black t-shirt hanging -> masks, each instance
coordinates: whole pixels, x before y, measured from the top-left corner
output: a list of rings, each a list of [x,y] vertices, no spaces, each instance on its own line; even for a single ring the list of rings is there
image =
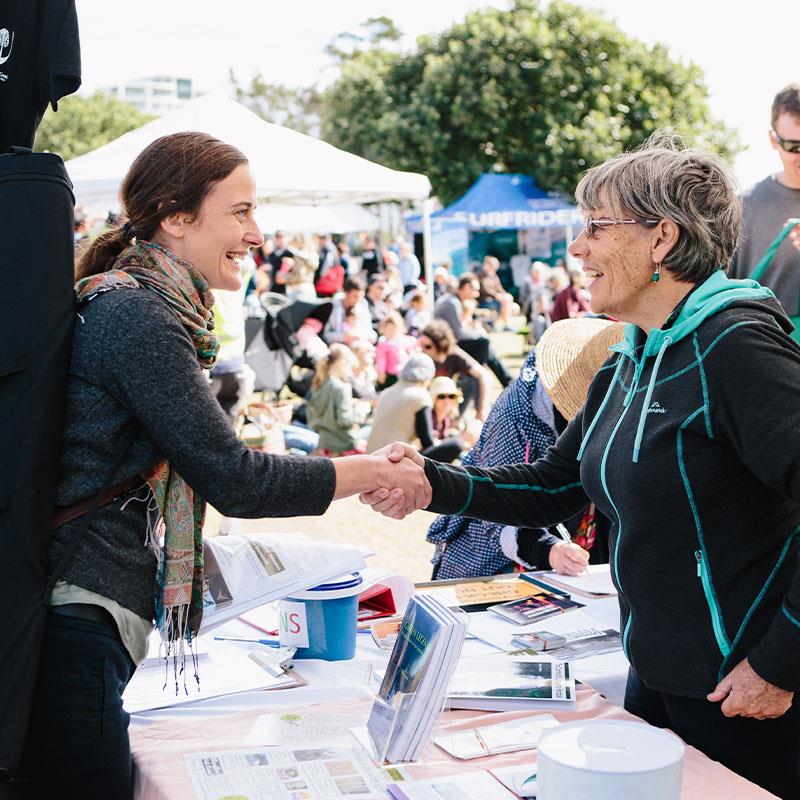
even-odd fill
[[[58,99],[76,91],[81,84],[80,52],[77,16],[74,0],[0,0],[0,154],[13,145],[32,147],[36,130],[49,102],[56,111]]]

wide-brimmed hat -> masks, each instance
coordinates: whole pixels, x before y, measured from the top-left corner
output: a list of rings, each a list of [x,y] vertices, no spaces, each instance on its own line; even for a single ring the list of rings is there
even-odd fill
[[[440,395],[453,395],[459,404],[463,400],[463,396],[453,379],[447,376],[438,376],[432,380],[428,388],[429,393],[434,402]]]
[[[597,372],[610,355],[608,348],[622,340],[625,325],[598,318],[582,317],[555,322],[544,332],[536,347],[536,369],[542,383],[558,411],[567,420],[574,418],[585,402],[589,387]]]

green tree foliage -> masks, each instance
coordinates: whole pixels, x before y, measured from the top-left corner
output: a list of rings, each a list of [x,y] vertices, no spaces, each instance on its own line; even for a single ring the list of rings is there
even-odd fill
[[[474,12],[444,32],[420,37],[413,52],[400,53],[373,45],[342,61],[340,76],[323,94],[322,137],[334,145],[395,168],[425,172],[431,179],[436,193],[447,203],[459,195],[482,173],[493,170],[533,174],[543,188],[571,194],[582,172],[590,166],[640,144],[656,130],[669,130],[731,159],[739,147],[734,133],[710,116],[707,90],[700,67],[673,60],[664,46],[649,47],[627,35],[599,13],[558,0],[543,6],[532,0],[518,0],[509,10],[487,9]]]
[[[385,16],[381,16],[368,19],[360,24],[361,33],[343,32],[335,36],[324,49],[324,53],[329,56],[336,62],[340,63],[362,53],[367,49],[376,47],[388,42],[399,42],[402,37],[402,32],[392,20]]]
[[[319,136],[321,96],[315,87],[306,87],[292,88],[277,84],[269,84],[260,72],[255,74],[251,79],[249,85],[241,85],[231,69],[229,77],[236,101],[247,107],[266,121],[288,127],[305,134]]]
[[[138,128],[154,118],[143,114],[130,104],[119,100],[100,91],[88,96],[70,96],[58,102],[58,113],[48,109],[38,129],[35,141],[35,150],[58,153],[65,161],[93,150],[133,129]]]

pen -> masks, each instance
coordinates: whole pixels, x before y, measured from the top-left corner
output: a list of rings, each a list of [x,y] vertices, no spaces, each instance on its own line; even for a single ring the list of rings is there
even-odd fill
[[[228,637],[223,637],[215,636],[213,640],[222,641],[232,641],[263,644],[271,647],[278,648],[281,646],[279,640],[275,639],[252,639]]]

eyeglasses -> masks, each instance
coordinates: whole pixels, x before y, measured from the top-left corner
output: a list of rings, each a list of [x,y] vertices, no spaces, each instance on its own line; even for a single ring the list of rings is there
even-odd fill
[[[800,153],[800,140],[783,139],[773,128],[772,131],[779,145],[784,151],[792,153]]]
[[[458,398],[456,394],[439,394],[436,399],[450,399],[454,400]]]
[[[602,228],[618,225],[639,224],[650,226],[658,224],[659,220],[645,220],[627,219],[605,218],[596,218],[588,217],[585,221],[583,230],[587,238],[591,239],[595,238],[597,231]]]

